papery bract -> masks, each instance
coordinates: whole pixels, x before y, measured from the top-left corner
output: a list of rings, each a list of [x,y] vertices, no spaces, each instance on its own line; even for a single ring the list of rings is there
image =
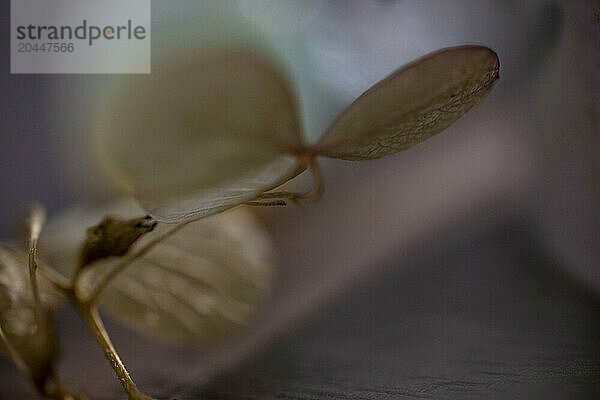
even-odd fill
[[[100,299],[100,309],[144,335],[172,343],[202,345],[238,332],[250,324],[261,303],[269,293],[274,259],[274,251],[271,240],[255,217],[248,210],[238,209],[187,224],[171,236],[166,237],[115,277],[102,293]],[[144,213],[132,200],[122,200],[106,207],[86,211],[80,210],[50,222],[46,228],[40,246],[50,263],[66,274],[74,271],[78,262],[79,245],[84,241],[86,227],[106,214],[128,219]],[[102,278],[123,261],[123,257],[111,257],[95,261],[82,272],[79,290],[84,297],[93,292]],[[135,242],[128,254],[134,254],[153,240],[178,226],[161,224]]]
[[[329,157],[351,160],[362,160],[375,159],[390,155],[419,143],[444,130],[468,111],[487,94],[499,76],[499,63],[497,55],[489,48],[478,46],[463,46],[443,50],[429,54],[401,68],[369,89],[353,102],[336,120],[328,129],[317,146],[319,154]]]
[[[40,295],[44,309],[45,326],[38,326],[36,319],[36,307],[29,279],[26,254],[0,246],[0,326],[10,344],[22,358],[36,383],[42,385],[49,376],[51,367],[58,354],[58,347],[53,328],[53,314],[59,303],[59,299],[56,293],[52,291],[48,282],[43,279],[38,279]],[[0,350],[5,350],[2,345],[0,342]]]
[[[242,203],[259,199],[263,193],[284,183],[315,163],[316,155],[351,160],[374,159],[390,155],[419,143],[444,130],[467,112],[488,93],[499,76],[499,62],[496,53],[483,46],[466,46],[444,49],[425,56],[401,68],[365,92],[336,119],[315,146],[303,145],[294,96],[278,66],[262,53],[226,46],[217,50],[203,50],[166,64],[158,64],[150,77],[128,78],[108,104],[97,128],[99,147],[108,170],[128,189],[157,220],[170,223],[188,221],[216,213]],[[289,199],[302,198],[291,195]]]
[[[218,48],[204,48],[153,64],[152,73],[148,75],[129,76],[120,80],[117,89],[101,111],[95,129],[99,153],[107,169],[121,186],[137,197],[154,218],[162,222],[181,222],[209,215],[254,198],[259,194],[282,184],[297,173],[298,161],[294,155],[302,146],[295,99],[280,69],[270,58],[256,49],[223,46]]]

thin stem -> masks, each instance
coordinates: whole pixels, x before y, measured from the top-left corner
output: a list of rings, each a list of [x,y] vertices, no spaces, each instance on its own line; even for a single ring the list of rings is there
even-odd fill
[[[185,222],[175,226],[160,236],[152,240],[135,253],[134,253],[127,257],[107,274],[95,288],[93,292],[85,302],[92,304],[94,304],[98,301],[99,297],[103,291],[113,279],[135,261],[143,256],[162,241],[168,237],[174,234],[188,224],[190,222]],[[77,282],[75,282],[75,287],[77,287]]]
[[[275,200],[273,201],[248,201],[245,203],[246,205],[255,206],[270,207],[285,206],[288,204],[283,200]]]
[[[45,331],[46,325],[45,311],[42,305],[39,290],[36,273],[37,271],[37,244],[41,230],[45,220],[45,212],[41,206],[34,206],[28,221],[29,231],[29,251],[28,262],[30,282],[36,307],[35,308],[35,314],[38,330]]]
[[[27,224],[29,229],[28,260],[29,277],[35,304],[36,330],[47,336],[47,320],[46,311],[42,303],[37,277],[37,273],[39,266],[37,259],[37,245],[46,217],[43,206],[36,204],[32,208]],[[46,386],[37,382],[30,370],[15,348],[11,346],[3,331],[0,328],[0,335],[13,361],[22,372],[32,380],[40,393],[45,396],[62,400],[67,399],[73,399],[73,397],[65,391],[53,365],[51,367],[51,375],[55,385],[55,392],[49,392]],[[66,283],[59,278],[60,275],[45,264],[42,268],[45,274],[51,277],[49,281],[60,288],[63,293],[67,292],[67,287],[63,285]],[[66,282],[66,278],[62,277]]]
[[[105,355],[127,394],[130,400],[151,400],[151,398],[139,391],[117,353],[111,341],[100,317],[97,311],[96,304],[102,292],[115,277],[135,261],[145,255],[158,244],[184,227],[188,223],[183,223],[175,226],[158,237],[148,243],[136,252],[128,256],[105,276],[95,288],[90,296],[83,299],[78,291],[78,278],[74,279],[71,286],[67,290],[70,294],[69,298],[102,348]]]
[[[276,199],[288,199],[292,201],[302,200],[315,201],[319,199],[323,192],[323,181],[321,169],[319,163],[314,155],[309,155],[307,163],[312,173],[313,181],[313,186],[306,192],[301,193],[280,191],[278,192],[270,192],[262,193],[256,200],[258,201]]]
[[[35,312],[36,322],[38,326],[38,329],[45,330],[46,321],[45,320],[44,308],[43,308],[40,296],[36,273],[37,269],[35,244],[34,243],[30,249],[28,262],[29,268],[29,272],[30,282],[32,289],[34,299],[35,303]]]
[[[102,348],[105,355],[127,394],[130,400],[150,400],[151,397],[144,395],[137,387],[133,381],[117,353],[111,341],[95,306],[91,306],[83,304],[79,304],[77,308],[84,321],[92,333],[99,344]]]
[[[64,295],[70,295],[72,292],[72,287],[69,280],[64,276],[48,265],[36,259],[37,268],[38,272],[46,279],[60,292]]]

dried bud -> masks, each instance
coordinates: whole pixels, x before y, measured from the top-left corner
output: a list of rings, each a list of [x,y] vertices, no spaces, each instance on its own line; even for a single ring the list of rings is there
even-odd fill
[[[157,223],[151,216],[127,220],[123,220],[111,217],[107,217],[99,224],[87,229],[87,237],[82,247],[80,255],[79,269],[83,268],[96,260],[113,256],[121,256],[127,253],[133,244],[143,235],[153,230]]]

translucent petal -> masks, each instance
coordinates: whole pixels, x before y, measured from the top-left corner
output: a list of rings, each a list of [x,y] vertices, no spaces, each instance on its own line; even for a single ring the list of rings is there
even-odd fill
[[[53,311],[57,308],[59,299],[57,293],[53,292],[48,282],[40,277],[38,279],[41,300],[48,310],[46,329],[38,329],[35,310],[35,304],[29,278],[26,254],[8,249],[0,245],[0,324],[5,335],[12,347],[17,351],[32,373],[36,380],[43,381],[47,375],[49,367],[58,354],[58,348],[52,325]],[[7,351],[0,341],[0,351]]]
[[[100,159],[117,182],[140,200],[159,221],[179,222],[209,215],[246,201],[292,177],[298,166],[294,153],[302,147],[295,99],[279,69],[264,53],[252,48],[222,46],[191,51],[154,62],[151,75],[124,76],[114,85],[118,88],[105,101],[96,123],[95,132]]]
[[[329,157],[351,160],[363,160],[380,158],[408,148],[423,141],[444,130],[468,111],[489,92],[499,75],[499,61],[496,53],[486,47],[476,46],[465,46],[445,49],[428,55],[401,68],[369,89],[351,104],[328,129],[317,146],[319,153]]]
[[[189,224],[161,242],[118,275],[102,294],[100,301],[101,310],[142,334],[170,343],[205,344],[239,332],[249,324],[270,289],[274,252],[270,238],[253,215],[245,209],[236,209]],[[78,247],[72,244],[83,242],[86,226],[95,224],[100,216],[108,214],[125,218],[140,216],[143,212],[133,201],[122,201],[106,208],[89,212],[86,217],[80,212],[50,223],[45,230],[45,241],[39,245],[60,270],[72,270],[77,260]],[[83,274],[81,290],[89,294],[103,277],[124,258],[114,257],[92,263]],[[160,224],[155,229],[138,240],[130,250],[132,254],[156,238],[177,226]],[[75,231],[79,231],[79,240],[74,242],[70,239]]]
[[[254,199],[262,193],[281,185],[305,169],[300,167],[298,160],[295,156],[283,155],[265,165],[245,174],[238,179],[221,184],[202,190],[197,190],[172,196],[158,194],[154,196],[139,195],[138,197],[145,210],[158,220],[167,223],[178,223],[196,219],[218,213],[241,203]]]

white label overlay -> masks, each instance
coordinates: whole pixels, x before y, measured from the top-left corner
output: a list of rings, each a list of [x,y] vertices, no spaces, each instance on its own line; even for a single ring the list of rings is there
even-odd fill
[[[11,73],[150,73],[151,53],[150,31],[151,27],[150,8],[150,0],[11,0]]]

